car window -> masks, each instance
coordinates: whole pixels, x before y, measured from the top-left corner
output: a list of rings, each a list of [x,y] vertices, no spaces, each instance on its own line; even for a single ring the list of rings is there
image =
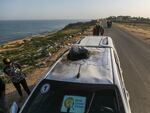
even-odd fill
[[[112,90],[106,91],[103,90],[103,92],[100,91],[96,92],[92,102],[91,107],[89,113],[117,113],[119,112],[117,102],[115,95],[115,94]]]
[[[116,99],[116,94],[114,89],[99,89],[92,87],[94,88],[89,88],[85,85],[84,85],[81,87],[80,85],[76,86],[75,84],[75,86],[60,84],[54,84],[50,82],[42,82],[42,83],[38,85],[38,86],[27,103],[23,109],[21,113],[66,113],[123,113],[125,112],[120,112],[119,104],[117,98]]]

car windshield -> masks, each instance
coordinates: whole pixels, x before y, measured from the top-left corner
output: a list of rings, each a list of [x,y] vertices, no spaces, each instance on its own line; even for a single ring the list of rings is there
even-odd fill
[[[121,106],[122,102],[118,101],[118,97],[116,97],[116,90],[115,92],[114,87],[112,88],[110,87],[98,88],[98,86],[88,85],[90,86],[81,84],[76,85],[71,83],[58,83],[53,81],[44,80],[44,81],[40,83],[26,104],[21,113],[124,113],[124,109],[120,108],[123,106]]]

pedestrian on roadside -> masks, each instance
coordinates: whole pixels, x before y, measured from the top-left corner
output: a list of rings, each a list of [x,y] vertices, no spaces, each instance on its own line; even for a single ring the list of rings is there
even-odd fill
[[[30,94],[30,91],[27,85],[27,83],[25,79],[25,75],[26,77],[25,73],[22,72],[21,66],[17,63],[13,62],[8,58],[4,58],[3,61],[3,62],[5,65],[4,69],[3,70],[6,75],[7,73],[7,76],[9,76],[11,81],[18,92],[21,98],[22,99],[23,99],[23,95],[21,89],[21,84],[22,86],[28,95]]]
[[[97,22],[96,27],[96,36],[99,36],[100,34],[100,26]]]
[[[93,36],[96,36],[97,34],[97,30],[95,25],[93,28]]]
[[[112,26],[112,21],[111,20],[107,20],[107,28],[111,28]]]
[[[104,34],[104,29],[102,25],[100,25],[99,32],[100,30],[100,35],[103,36]]]
[[[96,24],[93,29],[93,36],[99,36],[100,32],[100,25],[98,24]]]

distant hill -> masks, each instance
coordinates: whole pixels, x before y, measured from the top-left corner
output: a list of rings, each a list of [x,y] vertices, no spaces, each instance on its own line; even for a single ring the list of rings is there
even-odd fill
[[[87,22],[83,22],[71,23],[66,26],[65,26],[63,30],[71,29],[75,29],[81,27],[81,28],[84,27],[90,26],[95,24],[96,22],[96,20],[94,20]]]

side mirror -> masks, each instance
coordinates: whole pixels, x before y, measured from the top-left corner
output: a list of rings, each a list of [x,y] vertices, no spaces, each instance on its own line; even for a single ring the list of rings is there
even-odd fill
[[[10,113],[18,113],[19,109],[19,108],[16,102],[13,102],[13,103],[10,108]]]

